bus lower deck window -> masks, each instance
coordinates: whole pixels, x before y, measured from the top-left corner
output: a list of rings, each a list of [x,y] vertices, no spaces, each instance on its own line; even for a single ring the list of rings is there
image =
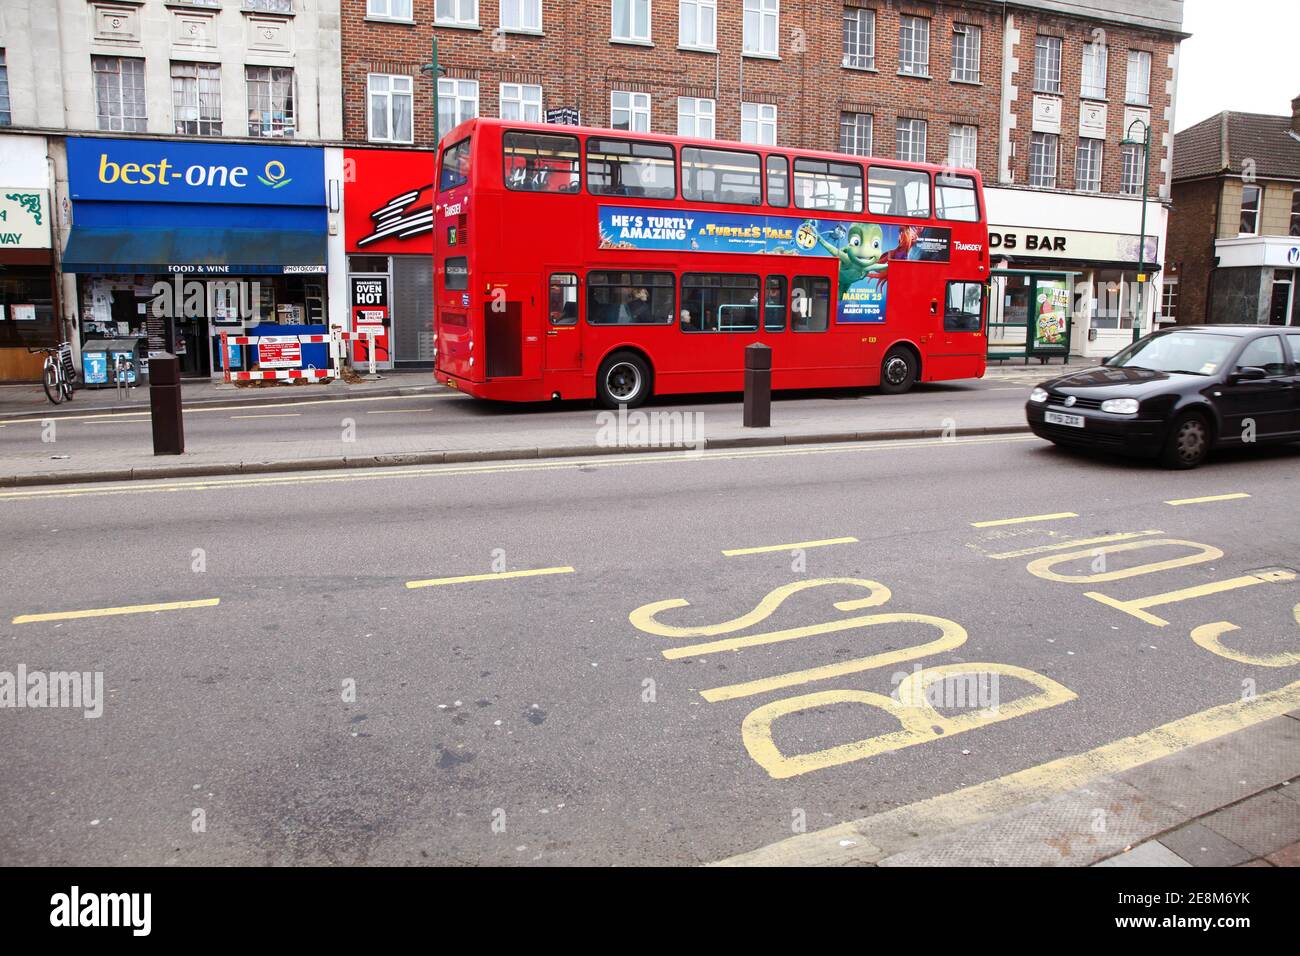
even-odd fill
[[[684,332],[751,332],[758,330],[759,277],[751,275],[709,274],[688,274],[682,276],[680,324]]]
[[[791,303],[791,329],[796,332],[819,332],[828,330],[830,298],[830,280],[824,277],[799,276],[794,279]]]
[[[555,325],[573,325],[577,323],[578,309],[578,277],[572,273],[557,273],[550,276],[548,309],[550,324]]]
[[[587,277],[587,323],[591,325],[671,325],[674,318],[674,276],[670,273],[622,272],[601,272],[590,272]]]
[[[770,276],[766,279],[764,298],[764,332],[784,332],[786,325],[787,291],[787,279],[783,276]]]

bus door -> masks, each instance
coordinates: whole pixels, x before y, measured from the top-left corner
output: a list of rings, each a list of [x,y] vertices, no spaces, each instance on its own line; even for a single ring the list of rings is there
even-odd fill
[[[487,296],[483,306],[484,345],[483,349],[484,373],[487,379],[515,378],[538,379],[541,373],[543,291],[539,277],[522,274],[507,274],[489,278]]]
[[[579,282],[577,272],[552,269],[548,271],[548,287],[544,326],[544,368],[547,373],[573,371],[581,369],[581,330],[579,320]]]
[[[942,347],[932,349],[927,378],[979,377],[982,373],[987,350],[987,342],[984,334],[987,303],[986,282],[973,280],[947,280],[941,305],[942,327],[937,336],[937,341],[942,342]]]

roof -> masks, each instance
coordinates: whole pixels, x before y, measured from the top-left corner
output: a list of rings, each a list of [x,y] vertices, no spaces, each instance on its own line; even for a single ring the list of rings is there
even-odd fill
[[[1221,174],[1241,174],[1247,160],[1254,160],[1254,175],[1263,178],[1274,177],[1300,179],[1300,140],[1292,131],[1293,117],[1239,112],[1223,112],[1175,135],[1173,180],[1177,181]]]

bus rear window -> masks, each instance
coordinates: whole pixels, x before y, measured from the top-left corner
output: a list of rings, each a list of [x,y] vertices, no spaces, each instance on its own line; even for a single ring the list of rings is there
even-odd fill
[[[804,209],[846,212],[862,212],[862,169],[854,164],[796,158],[794,162],[794,190],[796,206]]]
[[[468,138],[444,149],[439,183],[439,191],[445,191],[464,184],[468,181],[470,169],[470,141]]]
[[[972,177],[943,173],[936,178],[936,210],[938,218],[951,221],[974,222],[979,221],[979,210],[975,182]]]
[[[879,215],[920,218],[928,218],[930,214],[930,198],[929,175],[924,172],[877,166],[872,166],[869,171],[868,184],[868,206],[871,213]]]
[[[684,199],[694,201],[756,205],[762,202],[761,169],[759,156],[751,153],[689,147],[683,147],[681,156],[682,174],[682,194]]]
[[[573,193],[579,190],[579,140],[574,136],[513,132],[506,132],[503,139],[504,179],[506,187],[513,190],[558,193]]]

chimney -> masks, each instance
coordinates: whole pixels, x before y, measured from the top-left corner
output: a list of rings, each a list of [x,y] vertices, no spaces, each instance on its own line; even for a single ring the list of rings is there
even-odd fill
[[[1296,96],[1291,102],[1292,108],[1292,131],[1298,137],[1300,137],[1300,96]]]

